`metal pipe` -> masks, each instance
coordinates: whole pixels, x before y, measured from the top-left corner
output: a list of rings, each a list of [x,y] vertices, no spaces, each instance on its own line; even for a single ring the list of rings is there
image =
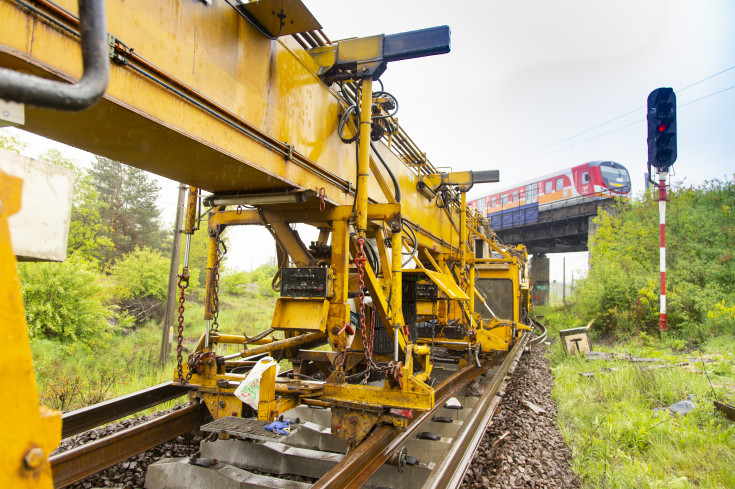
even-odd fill
[[[79,0],[80,25],[83,72],[81,79],[75,85],[21,73],[0,67],[0,98],[11,101],[66,111],[78,111],[86,109],[95,104],[103,95],[109,81],[110,66],[106,25],[105,4],[104,0]]]
[[[356,225],[358,237],[365,238],[368,218],[367,214],[369,175],[370,139],[371,135],[372,119],[372,78],[364,78],[361,83],[360,120],[358,148],[357,183],[357,192],[355,200]]]
[[[326,341],[329,337],[324,333],[319,332],[315,333],[309,333],[286,339],[272,342],[268,344],[244,349],[240,354],[243,358],[262,353],[266,353],[291,347],[299,346],[304,344],[322,340]]]
[[[210,344],[210,338],[211,320],[207,319],[209,320],[206,320],[206,330],[205,335],[204,348],[209,348]]]
[[[188,268],[190,251],[191,245],[191,236],[193,235],[187,234],[186,237],[184,256],[183,268],[186,269]]]

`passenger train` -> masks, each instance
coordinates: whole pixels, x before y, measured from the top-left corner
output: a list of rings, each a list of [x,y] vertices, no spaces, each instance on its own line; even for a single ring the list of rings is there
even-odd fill
[[[471,201],[467,205],[478,210],[491,221],[491,228],[498,229],[536,222],[540,210],[577,204],[582,202],[617,197],[628,197],[631,190],[631,181],[627,169],[621,164],[610,161],[593,161],[543,176]]]

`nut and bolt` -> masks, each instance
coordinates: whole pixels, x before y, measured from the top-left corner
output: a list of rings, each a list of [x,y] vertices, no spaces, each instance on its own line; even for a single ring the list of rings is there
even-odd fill
[[[26,469],[31,470],[35,469],[39,467],[45,462],[45,458],[44,453],[42,449],[38,447],[35,447],[30,449],[24,454],[23,458],[23,462]]]

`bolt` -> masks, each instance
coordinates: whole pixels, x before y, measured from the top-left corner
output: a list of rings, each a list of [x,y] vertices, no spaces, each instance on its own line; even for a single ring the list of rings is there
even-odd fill
[[[35,469],[39,467],[44,463],[45,459],[44,453],[42,449],[38,447],[35,447],[30,449],[24,454],[23,458],[23,462],[26,469],[31,470]]]
[[[339,334],[340,328],[338,326],[334,326],[332,330],[332,334],[335,335]]]
[[[364,66],[363,66],[361,70],[364,74],[365,73],[368,71],[368,68]]]
[[[352,416],[351,418],[350,416],[350,423],[352,424],[356,424],[357,420],[356,421],[356,417]]]
[[[218,404],[220,408],[225,408],[226,404],[227,403],[223,400],[220,400]]]

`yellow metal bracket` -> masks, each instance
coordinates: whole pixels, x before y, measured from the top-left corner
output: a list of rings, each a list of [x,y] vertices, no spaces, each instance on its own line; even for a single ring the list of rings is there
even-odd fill
[[[26,489],[53,488],[53,481],[48,456],[58,445],[61,439],[61,413],[39,405],[37,386],[35,378],[16,262],[12,247],[8,223],[8,217],[20,210],[22,179],[0,172],[0,278],[0,351],[0,355],[3,359],[3,367],[0,373],[0,380],[5,391],[12,396],[12,402],[5,402],[0,419],[4,428],[0,432],[0,443],[3,455],[0,459],[0,487]]]

